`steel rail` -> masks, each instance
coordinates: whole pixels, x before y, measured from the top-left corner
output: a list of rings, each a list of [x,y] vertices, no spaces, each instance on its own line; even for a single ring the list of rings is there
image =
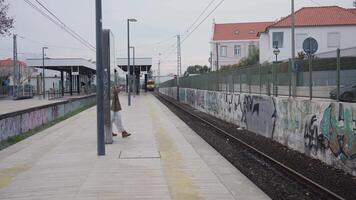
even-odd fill
[[[333,192],[312,180],[303,175],[282,163],[271,157],[259,150],[240,139],[236,137],[224,130],[218,127],[210,122],[195,114],[194,114],[186,109],[182,108],[182,106],[175,102],[160,94],[155,94],[156,98],[160,99],[160,98],[170,103],[176,107],[180,110],[181,110],[193,117],[198,119],[218,131],[231,138],[240,143],[249,149],[253,150],[254,152],[270,161],[279,167],[290,173],[295,177],[305,182],[310,185],[314,188],[326,194],[335,199],[341,200],[345,200],[346,199],[342,197]]]

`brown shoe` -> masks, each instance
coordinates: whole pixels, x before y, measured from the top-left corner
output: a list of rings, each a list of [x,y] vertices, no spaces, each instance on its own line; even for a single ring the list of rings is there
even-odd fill
[[[123,133],[122,131],[122,137],[125,138],[131,135],[131,134],[126,132],[125,130]]]
[[[119,134],[113,133],[112,132],[112,136],[114,136],[114,137],[118,135]]]

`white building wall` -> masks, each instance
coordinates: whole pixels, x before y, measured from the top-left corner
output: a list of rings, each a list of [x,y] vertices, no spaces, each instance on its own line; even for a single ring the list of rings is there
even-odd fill
[[[243,58],[248,57],[249,51],[249,45],[254,45],[258,50],[259,46],[259,41],[257,40],[241,40],[239,41],[215,41],[211,42],[211,49],[212,55],[213,69],[211,70],[216,71],[217,67],[216,63],[218,58],[219,60],[219,67],[217,68],[221,68],[223,66],[237,64]],[[235,55],[235,45],[240,45],[241,47],[241,54],[239,55]],[[225,56],[221,56],[221,46],[226,46],[227,48],[227,55]],[[218,51],[219,55],[217,59],[216,43],[218,43],[219,48]]]
[[[340,49],[348,48],[356,46],[356,26],[325,26],[323,27],[308,27],[296,28],[296,35],[306,33],[308,37],[313,37],[318,41],[319,47],[318,51],[315,53],[318,54],[335,50],[338,48],[328,48],[328,33],[340,33]],[[278,60],[288,60],[291,56],[291,32],[290,28],[270,28],[267,33],[262,33],[260,37],[260,62],[272,62],[275,60],[275,56],[273,53],[273,32],[284,32],[284,42],[283,48],[280,48],[280,53],[278,56]],[[296,55],[304,49],[300,48],[297,48],[298,44],[297,43],[300,42],[299,46],[301,47],[303,41],[296,41]]]

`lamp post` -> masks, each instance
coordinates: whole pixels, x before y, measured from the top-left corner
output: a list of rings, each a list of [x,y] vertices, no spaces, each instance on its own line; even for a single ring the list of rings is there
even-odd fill
[[[128,97],[128,106],[131,106],[131,75],[130,58],[130,30],[129,28],[130,22],[137,22],[137,20],[133,18],[129,19],[127,19],[127,43],[128,47],[127,45],[128,55],[128,67],[127,69],[129,74],[128,79],[129,79],[128,83],[129,87],[128,88],[129,92]]]
[[[42,60],[43,76],[43,81],[42,79],[43,83],[43,99],[45,99],[45,62],[44,64],[45,60],[45,50],[49,48],[47,47],[42,47]]]
[[[272,66],[272,71],[273,87],[273,93],[276,97],[277,96],[277,92],[276,77],[276,70],[275,70],[278,60],[278,56],[280,53],[280,51],[277,45],[276,45],[275,49],[273,51],[274,55],[275,53],[276,58],[275,62]]]
[[[136,83],[136,77],[135,70],[136,72],[135,59],[135,48],[136,47],[132,46],[129,48],[132,49],[133,55],[133,76],[135,80],[133,82],[133,89],[134,87],[133,94],[135,98],[136,92],[136,86],[137,88]]]
[[[280,52],[280,51],[278,47],[279,46],[276,46],[273,51],[274,55],[275,53],[276,58],[275,62],[277,63],[278,61],[278,56]]]

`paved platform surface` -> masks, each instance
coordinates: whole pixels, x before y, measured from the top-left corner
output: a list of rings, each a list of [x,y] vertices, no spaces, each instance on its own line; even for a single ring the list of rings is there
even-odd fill
[[[69,99],[73,99],[83,97],[86,95],[79,95],[77,96],[65,96],[64,98],[53,100],[43,100],[42,97],[35,96],[34,98],[28,99],[17,100],[7,99],[0,99],[0,115],[19,111],[37,107],[51,104],[64,101]]]
[[[269,199],[269,198],[186,125],[150,94],[133,98],[133,106],[127,107],[126,98],[121,97],[123,108],[122,114],[125,128],[133,134],[129,138],[124,139],[120,137],[114,138],[114,144],[106,145],[106,156],[100,157],[96,156],[96,108],[92,108],[77,115],[0,152],[0,199],[31,199],[35,200],[46,199],[143,199],[180,199],[184,200],[195,199]]]

